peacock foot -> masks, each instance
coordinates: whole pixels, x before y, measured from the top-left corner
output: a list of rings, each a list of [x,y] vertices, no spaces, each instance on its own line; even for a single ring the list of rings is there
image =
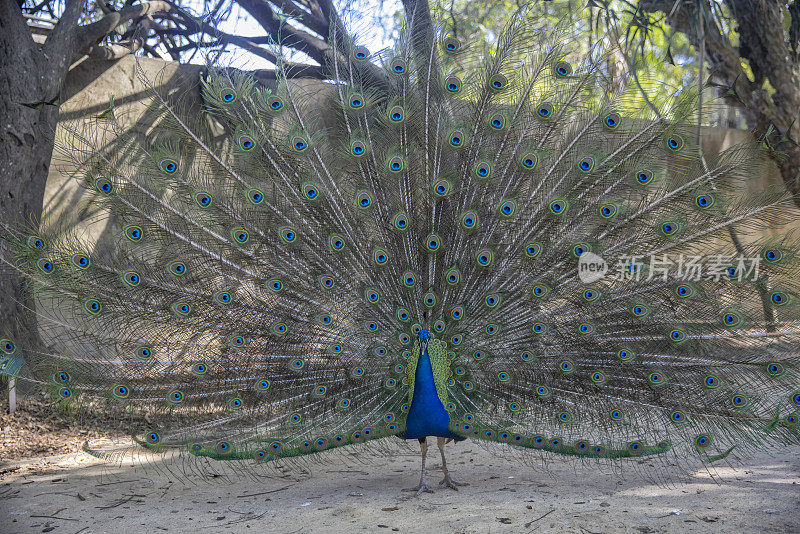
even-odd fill
[[[428,493],[433,493],[433,489],[425,482],[421,482],[420,484],[415,487],[402,489],[403,492],[415,492],[417,497],[423,493],[423,492]]]
[[[444,478],[440,483],[440,487],[446,487],[458,491],[458,486],[468,486],[468,483],[459,482],[454,480],[447,473]]]

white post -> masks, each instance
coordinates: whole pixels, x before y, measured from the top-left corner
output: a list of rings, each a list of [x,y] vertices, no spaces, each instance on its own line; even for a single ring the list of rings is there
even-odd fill
[[[9,412],[12,414],[16,411],[16,400],[15,381],[15,377],[11,376],[13,377],[9,377],[9,381],[8,385],[9,391]]]

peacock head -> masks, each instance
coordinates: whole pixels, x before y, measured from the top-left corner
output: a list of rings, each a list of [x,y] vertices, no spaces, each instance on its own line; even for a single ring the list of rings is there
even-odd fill
[[[429,339],[430,335],[429,331],[424,329],[419,331],[418,336],[419,340],[421,341],[425,341]]]

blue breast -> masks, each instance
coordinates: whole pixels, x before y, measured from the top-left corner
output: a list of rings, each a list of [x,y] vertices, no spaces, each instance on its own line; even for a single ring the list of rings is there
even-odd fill
[[[404,438],[409,439],[420,438],[428,436],[438,436],[456,439],[463,439],[449,430],[450,418],[438,396],[435,385],[430,358],[426,347],[418,359],[415,375],[413,399],[407,417]]]

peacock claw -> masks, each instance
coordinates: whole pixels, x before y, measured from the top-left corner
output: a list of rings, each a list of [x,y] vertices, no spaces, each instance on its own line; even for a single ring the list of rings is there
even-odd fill
[[[449,475],[445,475],[445,477],[439,484],[442,488],[446,487],[458,491],[458,486],[467,486],[470,484],[456,481],[452,479]]]
[[[417,486],[412,488],[405,488],[401,491],[406,492],[416,492],[416,497],[420,496],[423,492],[426,493],[433,493],[433,489],[428,486],[428,484],[423,482]]]

